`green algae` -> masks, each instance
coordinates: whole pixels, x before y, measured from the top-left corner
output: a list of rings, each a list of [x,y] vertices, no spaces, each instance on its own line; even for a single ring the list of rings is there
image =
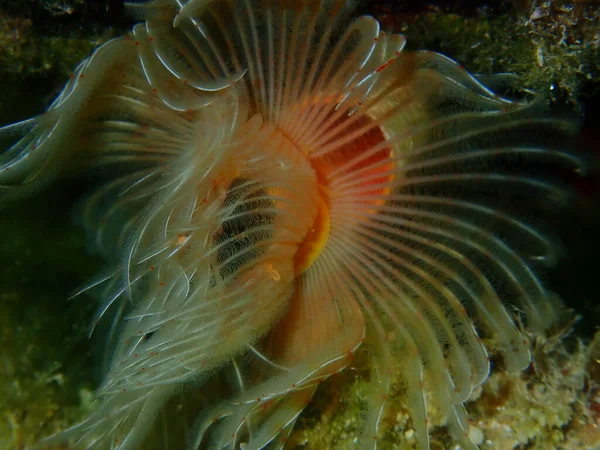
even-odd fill
[[[27,36],[17,44],[13,42],[9,43],[0,41],[0,47],[5,49],[0,54],[0,63],[6,72],[27,75],[25,76],[43,75],[48,72],[56,73],[62,77],[68,76],[79,63],[88,56],[100,44],[113,37],[113,32],[109,30],[105,33],[98,36],[92,41],[87,38],[55,36]],[[0,30],[0,37],[7,35]]]
[[[82,59],[86,58],[95,47],[106,40],[112,35],[109,31],[103,36],[99,36],[92,40],[88,37],[50,36],[39,34],[34,28],[31,20],[22,18],[8,16],[0,11],[0,63],[3,73],[13,73],[27,76],[42,75],[50,71],[58,73],[62,76],[67,76]]]
[[[0,279],[0,448],[7,450],[32,448],[40,438],[65,427],[79,417],[86,408],[93,379],[87,338],[88,324],[95,305],[89,299],[83,298],[68,302],[68,296],[74,287],[98,271],[98,262],[86,256],[82,232],[67,220],[69,204],[67,194],[58,188],[43,195],[0,210],[0,234],[2,238],[0,257],[3,262]]]
[[[476,388],[466,404],[471,425],[470,438],[483,450],[503,449],[534,450],[594,450],[600,447],[600,350],[600,331],[590,344],[585,344],[577,338],[564,339],[570,327],[554,338],[529,335],[534,360],[529,369],[523,372],[507,372],[501,366],[496,368],[482,386]],[[314,403],[306,409],[291,437],[290,448],[296,450],[346,450],[359,441],[361,428],[364,421],[364,401],[367,381],[358,363],[331,378],[320,387],[315,396]],[[389,397],[381,426],[381,433],[377,448],[383,450],[418,450],[414,428],[403,398],[403,389],[395,388]],[[427,394],[431,450],[457,449],[445,428],[446,418],[436,406],[435,397]]]
[[[0,2],[0,72],[5,75],[16,74],[27,78],[33,84],[39,79],[50,75],[65,79],[83,59],[89,56],[93,49],[124,31],[118,24],[108,26],[96,20],[98,15],[96,11],[88,11],[93,4],[82,0],[67,0],[57,1],[45,0],[37,1],[25,0],[21,2]],[[109,1],[104,5],[98,4],[99,8],[109,9]]]
[[[427,49],[441,52],[464,64],[467,70],[476,73],[491,73],[508,72],[518,74],[524,87],[530,88],[550,101],[559,103],[570,102],[577,110],[582,87],[587,84],[594,84],[593,89],[598,89],[597,80],[600,73],[600,23],[597,19],[600,15],[600,5],[596,2],[551,1],[542,3],[538,8],[521,11],[510,10],[493,14],[485,10],[474,16],[465,16],[439,10],[435,10],[410,16],[410,20],[390,12],[386,12],[384,24],[393,31],[404,33],[407,37],[409,49]]]

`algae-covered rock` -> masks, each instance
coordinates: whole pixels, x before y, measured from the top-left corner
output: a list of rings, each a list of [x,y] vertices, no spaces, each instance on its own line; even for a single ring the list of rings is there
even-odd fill
[[[63,189],[54,189],[42,195],[0,210],[0,232],[3,238],[0,244],[0,259],[3,263],[0,276],[0,447],[4,450],[16,450],[33,448],[40,438],[65,427],[81,416],[88,406],[94,383],[89,341],[87,339],[89,319],[96,306],[85,296],[68,302],[69,293],[76,287],[99,270],[98,262],[87,255],[82,231],[68,220],[72,203],[70,195]]]
[[[466,14],[460,10],[460,5],[454,8],[430,6],[426,8],[415,6],[417,12],[407,12],[400,4],[391,3],[374,6],[375,16],[382,20],[384,27],[407,34],[409,48],[440,51],[463,63],[469,71],[483,73],[509,72],[519,74],[523,85],[532,89],[552,101],[569,102],[578,108],[578,99],[583,85],[590,85],[590,91],[597,91],[600,66],[600,3],[592,1],[546,0],[541,2],[518,2],[518,8],[506,7],[511,2],[502,2],[503,7],[491,8],[481,1],[479,8],[474,8]]]
[[[129,22],[123,12],[123,2],[113,0],[94,2],[79,0],[24,0],[19,2],[9,1],[0,1],[0,71],[4,74],[18,74],[26,77],[32,82],[39,78],[55,75],[63,79],[67,77],[81,60],[88,56],[93,49],[109,39],[122,33]]]
[[[471,427],[470,438],[484,450],[594,450],[600,448],[600,350],[600,331],[590,344],[585,344],[576,337],[565,337],[570,330],[569,326],[552,338],[529,335],[533,360],[529,368],[522,373],[506,372],[500,364],[482,385],[473,392],[467,404]],[[336,450],[348,449],[352,441],[357,443],[363,418],[364,377],[358,365],[324,383],[316,394],[317,402],[300,421],[298,429],[292,435],[291,444],[293,449]],[[402,389],[397,389],[387,402],[378,450],[418,450],[414,429],[402,397]],[[435,450],[460,450],[453,443],[445,427],[445,418],[436,408],[435,398],[428,394],[430,418],[431,448]]]

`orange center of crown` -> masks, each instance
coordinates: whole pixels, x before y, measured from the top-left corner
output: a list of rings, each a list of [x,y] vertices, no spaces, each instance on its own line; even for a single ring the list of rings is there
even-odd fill
[[[312,165],[316,173],[319,186],[318,212],[311,228],[300,245],[295,256],[295,262],[296,274],[300,274],[307,270],[319,256],[324,249],[328,240],[330,229],[330,211],[332,200],[332,194],[328,186],[330,182],[330,174],[349,163],[360,155],[385,141],[385,137],[380,127],[376,126],[369,129],[356,139],[316,160],[312,161]],[[362,170],[356,176],[365,179],[364,183],[359,183],[358,187],[366,188],[361,190],[357,197],[373,197],[373,200],[365,200],[376,206],[382,203],[382,197],[388,193],[390,188],[375,187],[393,179],[392,168],[391,151],[389,147],[384,147],[369,157],[358,161],[341,173],[345,174]],[[353,129],[361,128],[369,123],[371,119],[364,115],[359,120],[355,120],[352,125]],[[331,125],[337,126],[339,121]],[[345,116],[342,120],[349,120]],[[369,169],[370,165],[375,167]],[[387,163],[378,164],[387,161]]]

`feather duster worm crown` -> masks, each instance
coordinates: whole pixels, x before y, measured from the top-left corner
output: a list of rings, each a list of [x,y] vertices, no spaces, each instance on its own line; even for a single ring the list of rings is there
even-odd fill
[[[524,369],[529,363],[528,349],[507,304],[515,305],[530,327],[541,330],[548,325],[544,307],[550,296],[534,272],[535,266],[554,260],[554,244],[526,221],[535,206],[562,198],[565,192],[532,174],[537,166],[579,169],[579,160],[562,150],[572,124],[536,115],[539,102],[526,91],[517,102],[497,95],[485,85],[501,90],[514,84],[511,76],[476,77],[443,55],[430,52],[403,53],[404,37],[384,34],[371,16],[350,20],[351,2],[331,0],[156,0],[129,6],[143,20],[131,34],[103,45],[78,67],[62,93],[42,116],[1,129],[2,136],[22,136],[0,159],[0,195],[14,198],[58,176],[101,171],[100,182],[87,199],[82,216],[97,248],[116,264],[114,271],[86,286],[104,285],[104,300],[96,318],[113,317],[107,339],[110,354],[96,409],[85,421],[49,439],[72,441],[75,448],[153,449],[159,416],[173,396],[185,389],[190,404],[215,376],[234,379],[225,397],[191,407],[176,431],[165,427],[161,442],[176,442],[177,448],[250,449],[283,448],[297,418],[322,380],[347,367],[360,345],[367,349],[370,372],[362,437],[358,449],[375,448],[385,429],[379,429],[389,391],[400,385],[421,449],[429,448],[426,391],[443,412],[454,439],[465,449],[473,449],[464,402],[489,373],[489,359],[479,334],[501,349],[507,369]]]

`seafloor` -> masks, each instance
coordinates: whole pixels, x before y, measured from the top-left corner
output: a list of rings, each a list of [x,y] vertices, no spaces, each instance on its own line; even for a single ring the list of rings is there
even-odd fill
[[[593,155],[598,155],[600,103],[600,1],[516,0],[404,2],[380,0],[363,5],[360,12],[375,15],[386,29],[407,34],[410,48],[425,48],[440,51],[462,62],[471,72],[512,72],[521,74],[524,86],[538,91],[560,113],[577,115],[582,123],[581,146],[591,162],[588,177],[574,188],[579,195],[567,211],[552,219],[563,244],[564,258],[547,276],[547,284],[564,299],[561,325],[548,336],[529,336],[534,362],[523,374],[505,374],[500,360],[488,381],[473,396],[467,407],[472,421],[472,438],[484,449],[600,449],[600,312],[597,289],[600,217],[600,179]],[[91,342],[87,338],[88,323],[95,307],[89,297],[67,302],[69,293],[101,268],[101,262],[87,252],[82,231],[69,219],[81,184],[62,185],[14,205],[2,205],[0,215],[0,450],[32,449],[38,439],[75,421],[89,408],[96,377]],[[38,113],[52,100],[75,65],[99,44],[131,27],[119,0],[88,1],[82,0],[1,0],[0,5],[0,125]],[[354,366],[321,385],[315,402],[303,413],[288,448],[323,450],[348,448],[360,428],[364,385],[359,356]],[[380,449],[413,449],[415,441],[408,414],[401,403],[392,398],[384,422],[388,431]],[[431,411],[432,449],[452,448],[441,416]]]

